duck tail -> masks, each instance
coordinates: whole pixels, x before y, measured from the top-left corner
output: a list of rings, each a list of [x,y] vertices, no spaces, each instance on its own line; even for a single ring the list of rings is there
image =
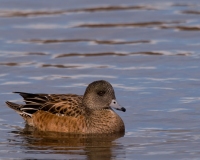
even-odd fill
[[[23,117],[28,117],[26,116],[31,117],[32,117],[32,114],[29,113],[24,111],[23,107],[25,106],[23,105],[17,104],[12,102],[6,101],[5,104],[6,102],[7,106],[14,110],[20,115]]]
[[[19,114],[20,114],[23,112],[21,111],[22,105],[17,104],[12,102],[6,101],[5,104],[6,102],[7,106],[14,110]]]

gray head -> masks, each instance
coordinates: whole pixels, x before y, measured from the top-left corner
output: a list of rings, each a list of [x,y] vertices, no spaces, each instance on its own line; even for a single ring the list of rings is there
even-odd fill
[[[125,108],[120,106],[117,102],[115,96],[114,90],[112,86],[109,82],[102,80],[98,80],[100,81],[95,81],[89,84],[88,87],[87,87],[83,97],[83,105],[84,105],[92,109],[103,109],[111,107],[124,112],[127,110]]]

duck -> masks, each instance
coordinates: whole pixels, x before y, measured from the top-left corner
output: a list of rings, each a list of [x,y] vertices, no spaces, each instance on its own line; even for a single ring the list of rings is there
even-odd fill
[[[114,111],[114,109],[125,112],[126,110],[124,107],[120,106],[116,99],[114,90],[111,84],[104,80],[99,80],[93,82],[88,85],[85,91],[84,95],[70,94],[40,94],[20,92],[12,92],[18,94],[22,96],[24,100],[25,104],[17,104],[9,101],[5,101],[6,105],[15,111],[25,120],[26,124],[35,128],[41,131],[46,131],[59,132],[79,134],[100,134],[125,133],[125,126],[123,121],[119,115]]]

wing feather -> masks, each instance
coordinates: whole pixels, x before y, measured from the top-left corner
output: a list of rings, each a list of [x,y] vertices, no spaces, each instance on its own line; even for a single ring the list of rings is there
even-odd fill
[[[82,106],[82,96],[71,94],[36,94],[21,92],[13,92],[20,94],[24,99],[25,105],[20,105],[21,108],[19,109],[24,113],[28,113],[26,114],[30,115],[40,110],[41,111],[45,111],[54,114],[64,116],[72,116],[76,117],[77,116],[85,114],[83,113],[85,112],[83,107]]]

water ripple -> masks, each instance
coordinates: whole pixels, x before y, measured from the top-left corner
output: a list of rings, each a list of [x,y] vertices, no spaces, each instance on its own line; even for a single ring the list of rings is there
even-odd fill
[[[186,3],[174,3],[170,6],[179,7],[191,7],[196,6],[194,4]]]
[[[44,40],[40,39],[33,39],[29,40],[19,40],[15,42],[22,43],[30,43],[43,44],[60,43],[66,43],[83,42],[89,42],[95,44],[102,44],[111,45],[115,44],[119,45],[130,44],[136,44],[147,43],[151,43],[151,41],[149,40],[140,40],[134,41],[118,40],[100,40],[84,39],[48,39]]]
[[[186,11],[182,11],[181,13],[186,14],[192,14],[199,15],[200,13],[200,11],[188,10],[184,10]]]
[[[162,29],[173,29],[183,31],[200,31],[200,27],[198,26],[161,26]]]
[[[108,75],[102,75],[98,74],[98,75],[93,74],[95,75],[85,74],[71,75],[65,76],[57,74],[53,74],[51,75],[35,76],[28,77],[28,79],[37,80],[53,80],[67,78],[74,79],[89,78],[117,78],[116,76]],[[81,84],[77,83],[75,84],[71,84],[67,87],[78,86],[86,86],[86,84],[83,85],[81,82]]]
[[[86,63],[88,64],[65,64],[67,65],[63,64],[42,64],[38,63],[37,66],[41,67],[45,67],[60,68],[68,68],[72,69],[70,68],[74,69],[72,68],[81,69],[96,68],[109,68],[112,66],[108,65],[104,65],[92,64]]]
[[[180,101],[182,103],[189,103],[200,102],[200,97],[182,97]]]
[[[1,52],[0,57],[14,57],[27,56],[31,55],[40,56],[48,55],[50,53],[40,52],[24,52],[10,51],[6,51],[0,50],[0,54]],[[3,62],[2,65],[4,64]]]
[[[162,55],[175,56],[173,55],[180,56],[187,56],[192,55],[192,53],[183,51],[176,51],[172,52],[168,51],[142,51],[140,52],[107,52],[91,53],[69,53],[59,54],[53,55],[53,58],[57,58],[70,57],[80,56],[84,57],[97,56],[123,56],[140,55]]]
[[[156,69],[156,67],[152,66],[138,66],[136,67],[133,66],[129,67],[117,67],[114,69],[121,70],[149,70]]]
[[[74,56],[72,57],[79,56],[89,57],[92,56],[125,56],[129,54],[124,53],[110,52],[103,52],[101,53],[70,53],[62,54],[58,54],[52,57],[54,58],[58,58],[69,57]]]
[[[30,84],[32,82],[22,81],[9,81],[7,82],[1,83],[0,85],[19,85]]]
[[[9,10],[3,9],[5,10],[0,10],[0,17],[30,17],[47,16],[52,16],[64,14],[77,13],[98,12],[102,12],[126,10],[156,10],[158,9],[154,7],[149,5],[133,6],[126,6],[120,5],[122,6],[101,6],[97,7],[83,8],[78,9],[62,10],[48,10],[44,9],[35,11],[37,10]]]
[[[145,87],[135,86],[126,86],[122,84],[113,84],[114,87],[117,88],[127,91],[140,91],[146,89]]]
[[[89,23],[83,22],[85,23],[72,23],[59,25],[57,24],[51,24],[39,23],[35,24],[21,25],[14,25],[13,28],[31,29],[59,29],[76,28],[133,28],[150,27],[154,27],[162,29],[166,26],[171,25],[175,25],[183,23],[185,21],[162,21],[152,21],[148,22],[144,22],[128,23],[124,22],[124,23]]]
[[[146,22],[130,23],[92,23],[88,24],[90,23],[86,24],[87,23],[82,24],[78,24],[73,27],[80,28],[78,27],[91,28],[108,28],[113,27],[111,28],[118,27],[124,27],[122,28],[127,27],[148,27],[159,26],[157,27],[161,26],[160,27],[164,25],[171,24],[178,24],[183,22],[177,21],[166,22],[158,21],[152,21],[150,22]]]
[[[18,63],[14,62],[6,62],[4,63],[0,63],[0,65],[7,66],[27,66],[32,65],[37,63],[34,62],[22,62]]]

